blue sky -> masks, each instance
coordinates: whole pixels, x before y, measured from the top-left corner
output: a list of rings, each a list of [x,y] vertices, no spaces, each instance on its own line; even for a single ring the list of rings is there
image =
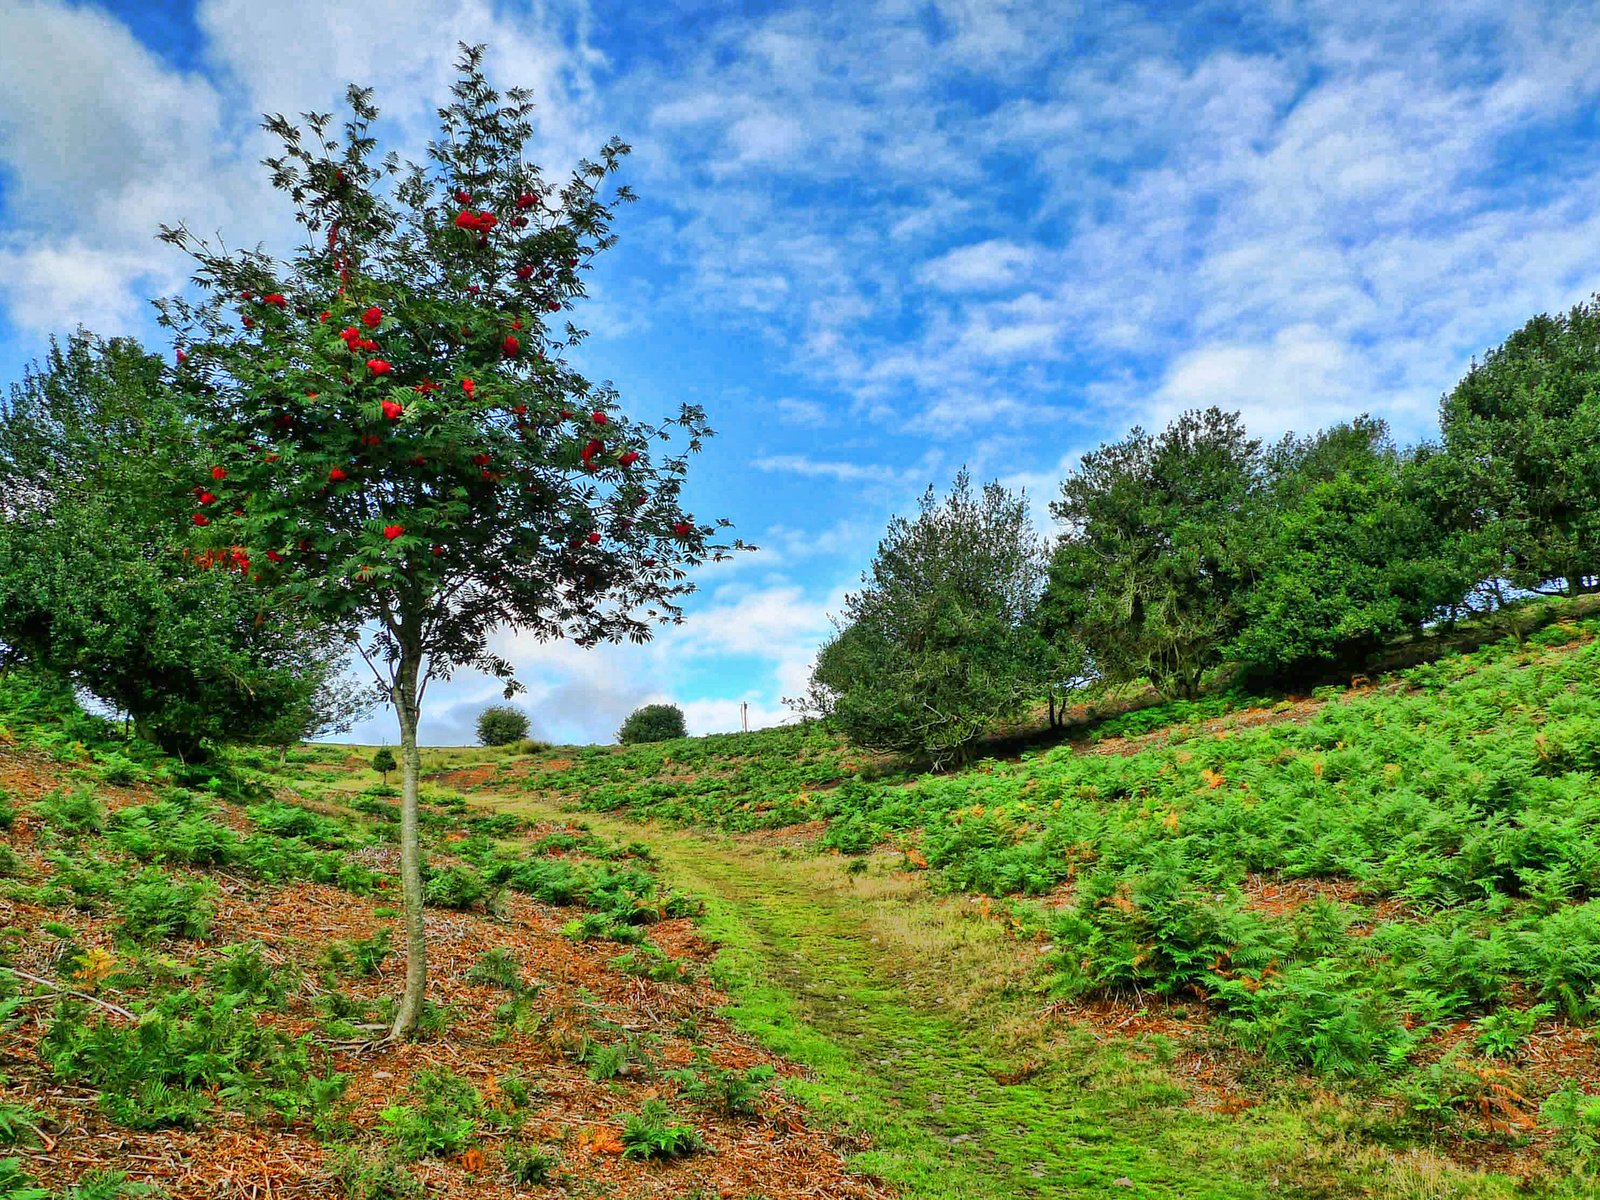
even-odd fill
[[[1028,490],[1039,516],[1077,454],[1197,404],[1238,408],[1264,437],[1372,411],[1409,441],[1431,435],[1438,398],[1482,351],[1532,315],[1586,298],[1600,275],[1600,9],[1572,3],[1071,5],[955,0],[739,5],[398,0],[359,7],[314,0],[76,3],[12,0],[0,12],[0,369],[12,380],[55,332],[134,333],[159,346],[147,298],[183,288],[186,263],[154,239],[161,221],[282,248],[294,232],[265,183],[260,113],[335,109],[348,81],[374,86],[390,142],[415,156],[448,84],[456,41],[488,42],[493,80],[532,87],[540,107],[538,157],[556,170],[618,133],[636,147],[623,176],[642,196],[618,221],[621,242],[594,271],[581,365],[644,410],[698,399],[717,426],[689,499],[699,515],[727,515],[762,551],[703,574],[687,620],[647,646],[587,650],[501,638],[521,671],[536,732],[556,740],[605,740],[638,703],[681,702],[696,733],[736,727],[742,700],[757,724],[777,721],[890,516],[962,466]],[[424,740],[467,741],[473,716],[498,688],[463,676],[431,691]],[[394,739],[383,713],[356,736]]]

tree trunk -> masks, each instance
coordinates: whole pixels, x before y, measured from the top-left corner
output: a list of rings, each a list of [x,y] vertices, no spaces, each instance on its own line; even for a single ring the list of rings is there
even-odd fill
[[[417,732],[419,715],[418,685],[419,655],[403,647],[392,694],[400,724],[402,758],[401,843],[400,867],[405,916],[406,975],[404,990],[390,1036],[394,1040],[409,1039],[415,1032],[422,1012],[426,987],[426,954],[423,907],[422,861],[419,840],[418,797],[420,766]]]

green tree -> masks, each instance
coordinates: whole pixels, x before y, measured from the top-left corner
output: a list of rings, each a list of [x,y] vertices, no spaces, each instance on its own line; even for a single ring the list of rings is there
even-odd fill
[[[684,714],[679,707],[669,704],[652,704],[638,708],[628,716],[619,729],[616,740],[623,745],[664,741],[687,736]]]
[[[1457,524],[1478,534],[1485,578],[1502,578],[1515,587],[1549,594],[1559,590],[1571,595],[1594,588],[1600,575],[1600,296],[1559,316],[1537,315],[1474,366],[1441,403],[1440,422],[1448,470],[1435,475],[1443,496],[1451,500]]]
[[[1220,661],[1223,648],[1240,628],[1249,573],[1249,536],[1260,472],[1260,443],[1246,435],[1238,414],[1213,409],[1183,413],[1158,436],[1136,428],[1123,440],[1084,455],[1077,470],[1063,483],[1061,499],[1051,505],[1053,515],[1066,526],[1051,563],[1042,612],[1046,628],[1081,645],[1095,674],[1113,683],[1145,677],[1166,695],[1196,696],[1205,672]]]
[[[163,377],[163,364],[129,339],[99,340],[81,331],[52,349],[0,403],[0,655],[57,675],[131,716],[141,735],[186,758],[202,754],[207,744],[234,740],[274,742],[285,727],[298,731],[333,694],[344,655],[303,612],[287,606],[268,610],[243,582],[229,547],[196,554],[183,527],[193,499],[182,494],[199,453],[192,427]]]
[[[1054,665],[1032,619],[1048,559],[1044,544],[1029,519],[1026,499],[992,483],[975,492],[965,469],[942,500],[929,487],[915,519],[893,519],[860,590],[847,597],[838,634],[819,651],[807,705],[832,719],[858,745],[927,755],[937,767],[967,760],[980,739],[999,721],[1016,716],[1049,685]]]
[[[162,236],[193,255],[202,301],[165,300],[160,311],[187,356],[175,371],[212,448],[204,484],[219,498],[191,515],[222,544],[243,546],[264,587],[349,630],[398,713],[402,767],[401,878],[406,910],[407,977],[391,1037],[412,1035],[427,988],[421,865],[417,833],[418,725],[428,682],[464,668],[482,670],[516,688],[512,665],[488,644],[494,629],[595,643],[649,638],[652,621],[681,619],[678,600],[693,587],[684,570],[731,548],[709,543],[717,524],[696,521],[679,504],[689,457],[711,432],[696,405],[658,426],[627,420],[612,389],[586,380],[563,357],[584,333],[560,316],[584,295],[583,273],[593,255],[614,244],[610,221],[628,189],[601,194],[628,147],[614,139],[563,183],[551,183],[527,157],[532,106],[526,91],[495,92],[482,74],[482,48],[463,49],[454,90],[424,164],[376,161],[371,94],[352,86],[342,138],[327,114],[305,114],[303,129],[279,115],[265,121],[284,149],[267,163],[309,237],[289,261],[215,249],[178,226]],[[655,445],[684,436],[675,453]]]
[[[494,747],[503,746],[527,737],[529,730],[529,718],[523,711],[510,705],[494,705],[486,708],[480,713],[476,723],[476,734],[481,745]]]
[[[1286,437],[1266,453],[1264,498],[1250,543],[1253,580],[1243,600],[1244,624],[1226,652],[1252,672],[1286,683],[1341,669],[1359,669],[1368,656],[1399,635],[1418,632],[1424,623],[1460,604],[1476,580],[1453,532],[1434,517],[1428,498],[1427,455],[1404,455],[1394,447],[1383,422],[1364,417],[1306,438]]]
[[[397,769],[397,763],[393,753],[389,747],[383,746],[376,751],[371,762],[372,769],[380,773],[384,784],[387,785],[387,774]]]

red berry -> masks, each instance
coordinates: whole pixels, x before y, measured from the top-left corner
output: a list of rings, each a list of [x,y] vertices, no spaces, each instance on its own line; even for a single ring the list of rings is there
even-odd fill
[[[208,517],[200,513],[195,513],[192,518],[194,525],[202,527],[207,526],[210,522]]]
[[[516,277],[520,280],[526,281],[531,278],[534,272],[534,268],[528,264],[523,264],[518,267],[516,271]]]
[[[637,452],[629,451],[621,455],[619,459],[620,464],[625,467],[630,466],[638,460],[640,456]]]
[[[404,531],[402,526],[398,524],[392,524],[384,527],[383,531],[385,538],[391,541],[401,536]]]
[[[679,536],[686,536],[693,531],[693,526],[685,522],[677,522],[674,526],[674,533]]]
[[[519,209],[525,210],[530,208],[535,204],[536,200],[535,196],[531,193],[525,192],[518,196],[516,203]]]
[[[468,378],[462,380],[461,388],[470,398],[475,390],[475,384],[472,379]]]
[[[502,346],[503,354],[507,357],[515,357],[518,353],[520,349],[520,341],[513,335],[508,334],[503,341]]]
[[[457,191],[454,195],[455,200],[460,204],[465,205],[471,203],[471,194],[463,189]]]
[[[198,498],[200,505],[209,505],[215,502],[217,497],[208,491],[202,491]]]
[[[383,312],[379,307],[374,306],[363,312],[361,318],[362,322],[369,328],[376,329],[383,319]]]
[[[386,375],[392,372],[392,365],[386,361],[378,358],[368,359],[367,365],[368,369],[375,375]]]
[[[263,297],[263,302],[270,305],[280,308],[285,308],[287,304],[286,298],[280,294],[270,294]]]
[[[390,421],[398,421],[403,413],[403,406],[395,401],[385,400],[381,405],[383,416]]]
[[[608,416],[602,411],[596,411],[591,414],[591,418],[594,423],[602,426],[608,424]]]
[[[597,532],[592,532],[587,535],[587,540],[590,545],[597,545],[601,540],[601,535]]]
[[[284,556],[280,553],[274,550],[268,550],[265,555],[272,563],[280,563],[284,561]]]
[[[226,469],[221,466],[213,466],[211,473],[211,477],[215,480],[219,481],[225,479],[227,475]]]
[[[335,467],[330,470],[328,477],[331,482],[340,482],[345,480],[349,477],[343,469]]]

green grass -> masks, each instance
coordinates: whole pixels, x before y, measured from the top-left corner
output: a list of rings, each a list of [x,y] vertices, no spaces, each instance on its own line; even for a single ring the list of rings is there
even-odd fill
[[[907,1007],[903,974],[863,937],[870,924],[830,906],[813,870],[798,889],[785,881],[806,859],[771,870],[746,854],[659,829],[651,835],[672,876],[712,899],[710,926],[723,940],[741,1020],[822,1073],[814,1103],[869,1128],[877,1147],[867,1165],[917,1195],[983,1195],[961,1155],[938,1155],[939,1139],[990,1130],[983,1186],[1097,1188],[1081,1146],[1066,1165],[1032,1142],[1035,1123],[1049,1123],[1064,1146],[1116,1128],[1115,1173],[1156,1194],[1249,1195],[1259,1181],[1246,1170],[1206,1175],[1204,1145],[1229,1136],[1231,1163],[1301,1161],[1305,1179],[1383,1181],[1384,1194],[1499,1195],[1507,1185],[1432,1167],[1405,1184],[1375,1145],[1448,1152],[1462,1138],[1514,1150],[1530,1135],[1479,1121],[1489,1077],[1524,1095],[1522,1114],[1558,1134],[1544,1190],[1580,1194],[1594,1183],[1587,1157],[1569,1154],[1548,1091],[1520,1056],[1526,1034],[1507,1040],[1500,1031],[1595,1022],[1600,1002],[1600,623],[1555,623],[1519,645],[1508,641],[1413,668],[1360,693],[1323,689],[1316,710],[1260,698],[1216,697],[1114,717],[1068,743],[947,775],[907,776],[853,754],[820,726],[625,748],[558,749],[526,760],[485,787],[523,792],[532,806],[564,805],[693,827],[745,831],[823,820],[817,847],[857,855],[887,846],[930,865],[934,889],[996,897],[1026,935],[1057,947],[1031,984],[1067,999],[1173,997],[1206,1012],[1215,1053],[1246,1060],[1254,1098],[1279,1105],[1242,1141],[1175,1103],[1099,1097],[1096,1081],[1144,1070],[1138,1048],[1101,1049],[1062,1068],[1089,1091],[1064,1097],[1039,1079],[992,1094],[964,1056],[988,1062],[1006,1050],[969,1019],[957,1031],[940,1025],[942,1001]],[[1296,1100],[1313,1086],[1339,1098],[1331,1128]],[[1257,901],[1262,888],[1306,880],[1298,903],[1278,909]],[[1338,1150],[1311,1167],[1288,1152],[1308,1140]],[[1464,1025],[1478,1032],[1439,1065],[1440,1041]]]
[[[786,858],[755,847],[597,816],[599,833],[649,837],[668,877],[707,900],[704,929],[720,946],[713,977],[732,996],[728,1016],[772,1050],[807,1066],[808,1078],[788,1085],[819,1118],[871,1141],[852,1164],[912,1197],[930,1200],[994,1200],[1015,1196],[1127,1197],[1239,1200],[1260,1196],[1511,1197],[1511,1182],[1448,1169],[1425,1157],[1411,1166],[1364,1147],[1352,1135],[1361,1118],[1350,1108],[1271,1099],[1233,1117],[1186,1106],[1188,1091],[1166,1063],[1167,1048],[1158,1038],[1097,1045],[1086,1032],[1039,1024],[1040,1000],[996,923],[979,923],[898,875],[848,880],[830,860]],[[484,793],[482,803],[548,816],[548,801]],[[1038,1073],[1017,1081],[1021,1059],[1030,1058]]]

